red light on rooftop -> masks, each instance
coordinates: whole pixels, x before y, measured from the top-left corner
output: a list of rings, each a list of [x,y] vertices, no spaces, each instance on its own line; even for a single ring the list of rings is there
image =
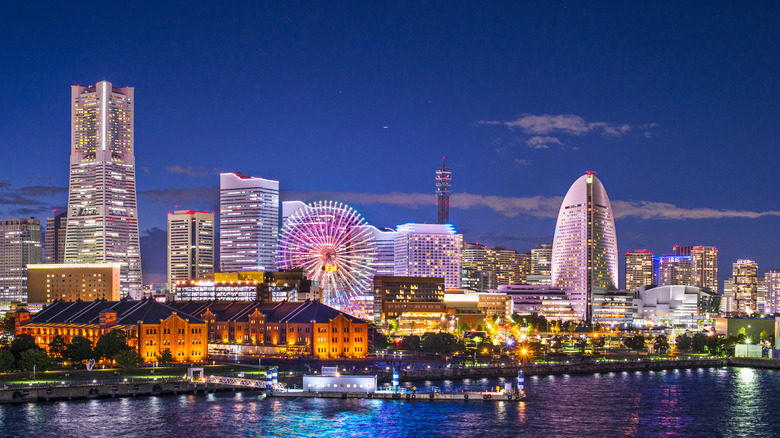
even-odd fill
[[[586,171],[585,174],[588,175],[595,175],[598,174],[594,171]]]

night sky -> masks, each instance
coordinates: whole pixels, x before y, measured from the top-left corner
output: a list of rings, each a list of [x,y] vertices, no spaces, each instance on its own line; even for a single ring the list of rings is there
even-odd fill
[[[469,2],[336,2],[195,2],[55,2],[7,4],[0,22],[3,85],[0,89],[0,218],[45,217],[66,206],[70,144],[70,86],[108,80],[119,86],[135,86],[135,149],[145,283],[164,275],[166,213],[176,208],[218,210],[218,172],[230,171],[279,180],[283,199],[333,199],[354,205],[372,225],[392,227],[403,222],[436,222],[433,174],[444,155],[453,173],[452,222],[467,240],[526,251],[538,242],[551,243],[559,203],[571,184],[586,170],[596,170],[612,199],[621,254],[634,248],[669,254],[673,245],[716,245],[720,250],[720,280],[730,277],[731,263],[742,257],[756,260],[761,270],[780,268],[778,178],[780,122],[780,2],[607,2]]]

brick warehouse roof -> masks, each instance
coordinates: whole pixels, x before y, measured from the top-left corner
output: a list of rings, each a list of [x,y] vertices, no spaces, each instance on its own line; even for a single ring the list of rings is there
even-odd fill
[[[183,319],[188,319],[190,323],[199,324],[206,323],[201,319],[167,305],[153,300],[129,301],[100,301],[56,301],[50,304],[31,318],[29,324],[99,324],[99,314],[110,310],[117,313],[117,325],[128,326],[134,326],[140,321],[146,324],[159,324],[160,320],[164,320],[170,317],[174,312]]]
[[[252,302],[218,301],[192,302],[169,302],[167,305],[182,312],[198,315],[202,315],[208,310],[216,316],[219,321],[245,321],[256,309],[265,316],[266,322],[275,323],[308,323],[312,321],[319,323],[326,323],[340,315],[354,322],[361,323],[365,321],[323,304],[317,300],[302,302],[262,302],[256,301]]]

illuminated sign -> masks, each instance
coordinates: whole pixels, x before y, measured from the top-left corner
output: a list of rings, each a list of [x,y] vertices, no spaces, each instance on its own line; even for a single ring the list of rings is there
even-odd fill
[[[334,265],[323,266],[323,270],[327,271],[334,272],[338,271],[338,267]]]

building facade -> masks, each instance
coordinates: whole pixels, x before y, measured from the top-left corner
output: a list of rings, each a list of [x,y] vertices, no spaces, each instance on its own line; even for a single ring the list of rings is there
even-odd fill
[[[173,213],[168,213],[168,243],[167,247],[168,257],[168,284],[169,290],[173,291],[176,281],[199,279],[214,273],[214,213],[186,210],[180,210]]]
[[[444,308],[443,302],[445,290],[444,278],[427,277],[375,276],[373,281],[374,295],[374,322],[384,323],[388,320],[398,318],[405,311],[419,311],[427,309],[435,309],[442,312]]]
[[[84,87],[77,85],[71,87],[71,152],[65,252],[65,263],[122,263],[121,280],[122,295],[138,297],[142,294],[142,281],[136,191],[134,147],[134,87],[117,88],[105,80],[93,86]]]
[[[27,300],[27,264],[42,263],[42,228],[38,219],[32,218],[28,219],[16,219],[0,220],[0,308],[9,309],[11,302],[21,302]]]
[[[464,243],[462,251],[462,266],[464,270],[473,270],[483,273],[487,281],[482,290],[495,290],[499,285],[524,284],[530,269],[530,263],[531,255],[520,253],[514,250],[510,250],[502,246],[488,247],[484,245]]]
[[[169,303],[170,306],[184,313],[199,315],[204,320],[208,322],[208,341],[213,349],[225,353],[264,355],[291,357],[310,356],[320,358],[365,358],[368,353],[368,323],[316,301],[293,303],[267,303],[255,302],[243,303],[219,301],[215,302],[183,302]]]
[[[575,310],[583,321],[590,323],[592,318],[592,294],[594,288],[617,289],[619,282],[617,243],[613,212],[605,188],[594,172],[588,172],[572,184],[562,203],[557,220],[553,244],[551,279],[553,286],[565,290]]]
[[[187,363],[202,362],[208,359],[208,331],[205,321],[153,300],[129,301],[110,301],[97,300],[72,302],[58,301],[47,306],[31,318],[28,312],[17,319],[16,334],[28,334],[32,336],[39,347],[48,350],[50,342],[57,336],[61,336],[66,343],[70,343],[75,336],[85,337],[95,345],[100,337],[112,330],[117,329],[124,331],[129,346],[139,352],[145,363],[155,363],[166,349],[170,351],[174,361]]]
[[[625,258],[625,289],[629,291],[642,286],[652,284],[654,280],[653,263],[653,254],[644,248],[643,250],[636,250],[632,252],[627,252]]]
[[[436,184],[437,204],[437,224],[446,224],[450,223],[449,218],[449,209],[450,203],[449,199],[451,194],[451,177],[452,173],[450,169],[445,166],[445,157],[442,160],[442,167],[436,170],[435,180]]]
[[[47,304],[57,301],[75,301],[79,300],[88,301],[100,300],[119,301],[121,296],[120,277],[121,265],[117,263],[71,264],[28,264],[28,305]]]
[[[65,259],[65,247],[67,223],[67,210],[56,215],[52,218],[47,218],[47,222],[44,241],[44,263],[64,263]]]
[[[772,314],[780,313],[780,269],[772,269],[765,272],[764,279],[766,287],[766,304],[765,313]]]
[[[734,306],[733,310],[741,314],[745,314],[749,315],[757,312],[758,272],[758,265],[754,260],[741,259],[732,265],[733,271],[732,283],[734,300]]]
[[[707,288],[714,292],[718,292],[718,249],[712,246],[700,246],[691,247],[690,254],[692,258],[692,282],[695,287]]]
[[[684,255],[663,255],[654,257],[653,256],[654,284],[659,286],[676,285],[692,285],[692,256]]]
[[[277,242],[279,237],[280,211],[279,196],[279,181],[244,176],[238,172],[220,174],[220,269],[225,272],[249,271],[253,270],[266,271],[276,271]]]
[[[444,278],[445,288],[450,289],[460,289],[461,263],[461,252],[463,239],[461,234],[457,234],[452,224],[422,224],[408,223],[399,226],[395,237],[394,264],[394,275],[404,277],[425,277]]]

